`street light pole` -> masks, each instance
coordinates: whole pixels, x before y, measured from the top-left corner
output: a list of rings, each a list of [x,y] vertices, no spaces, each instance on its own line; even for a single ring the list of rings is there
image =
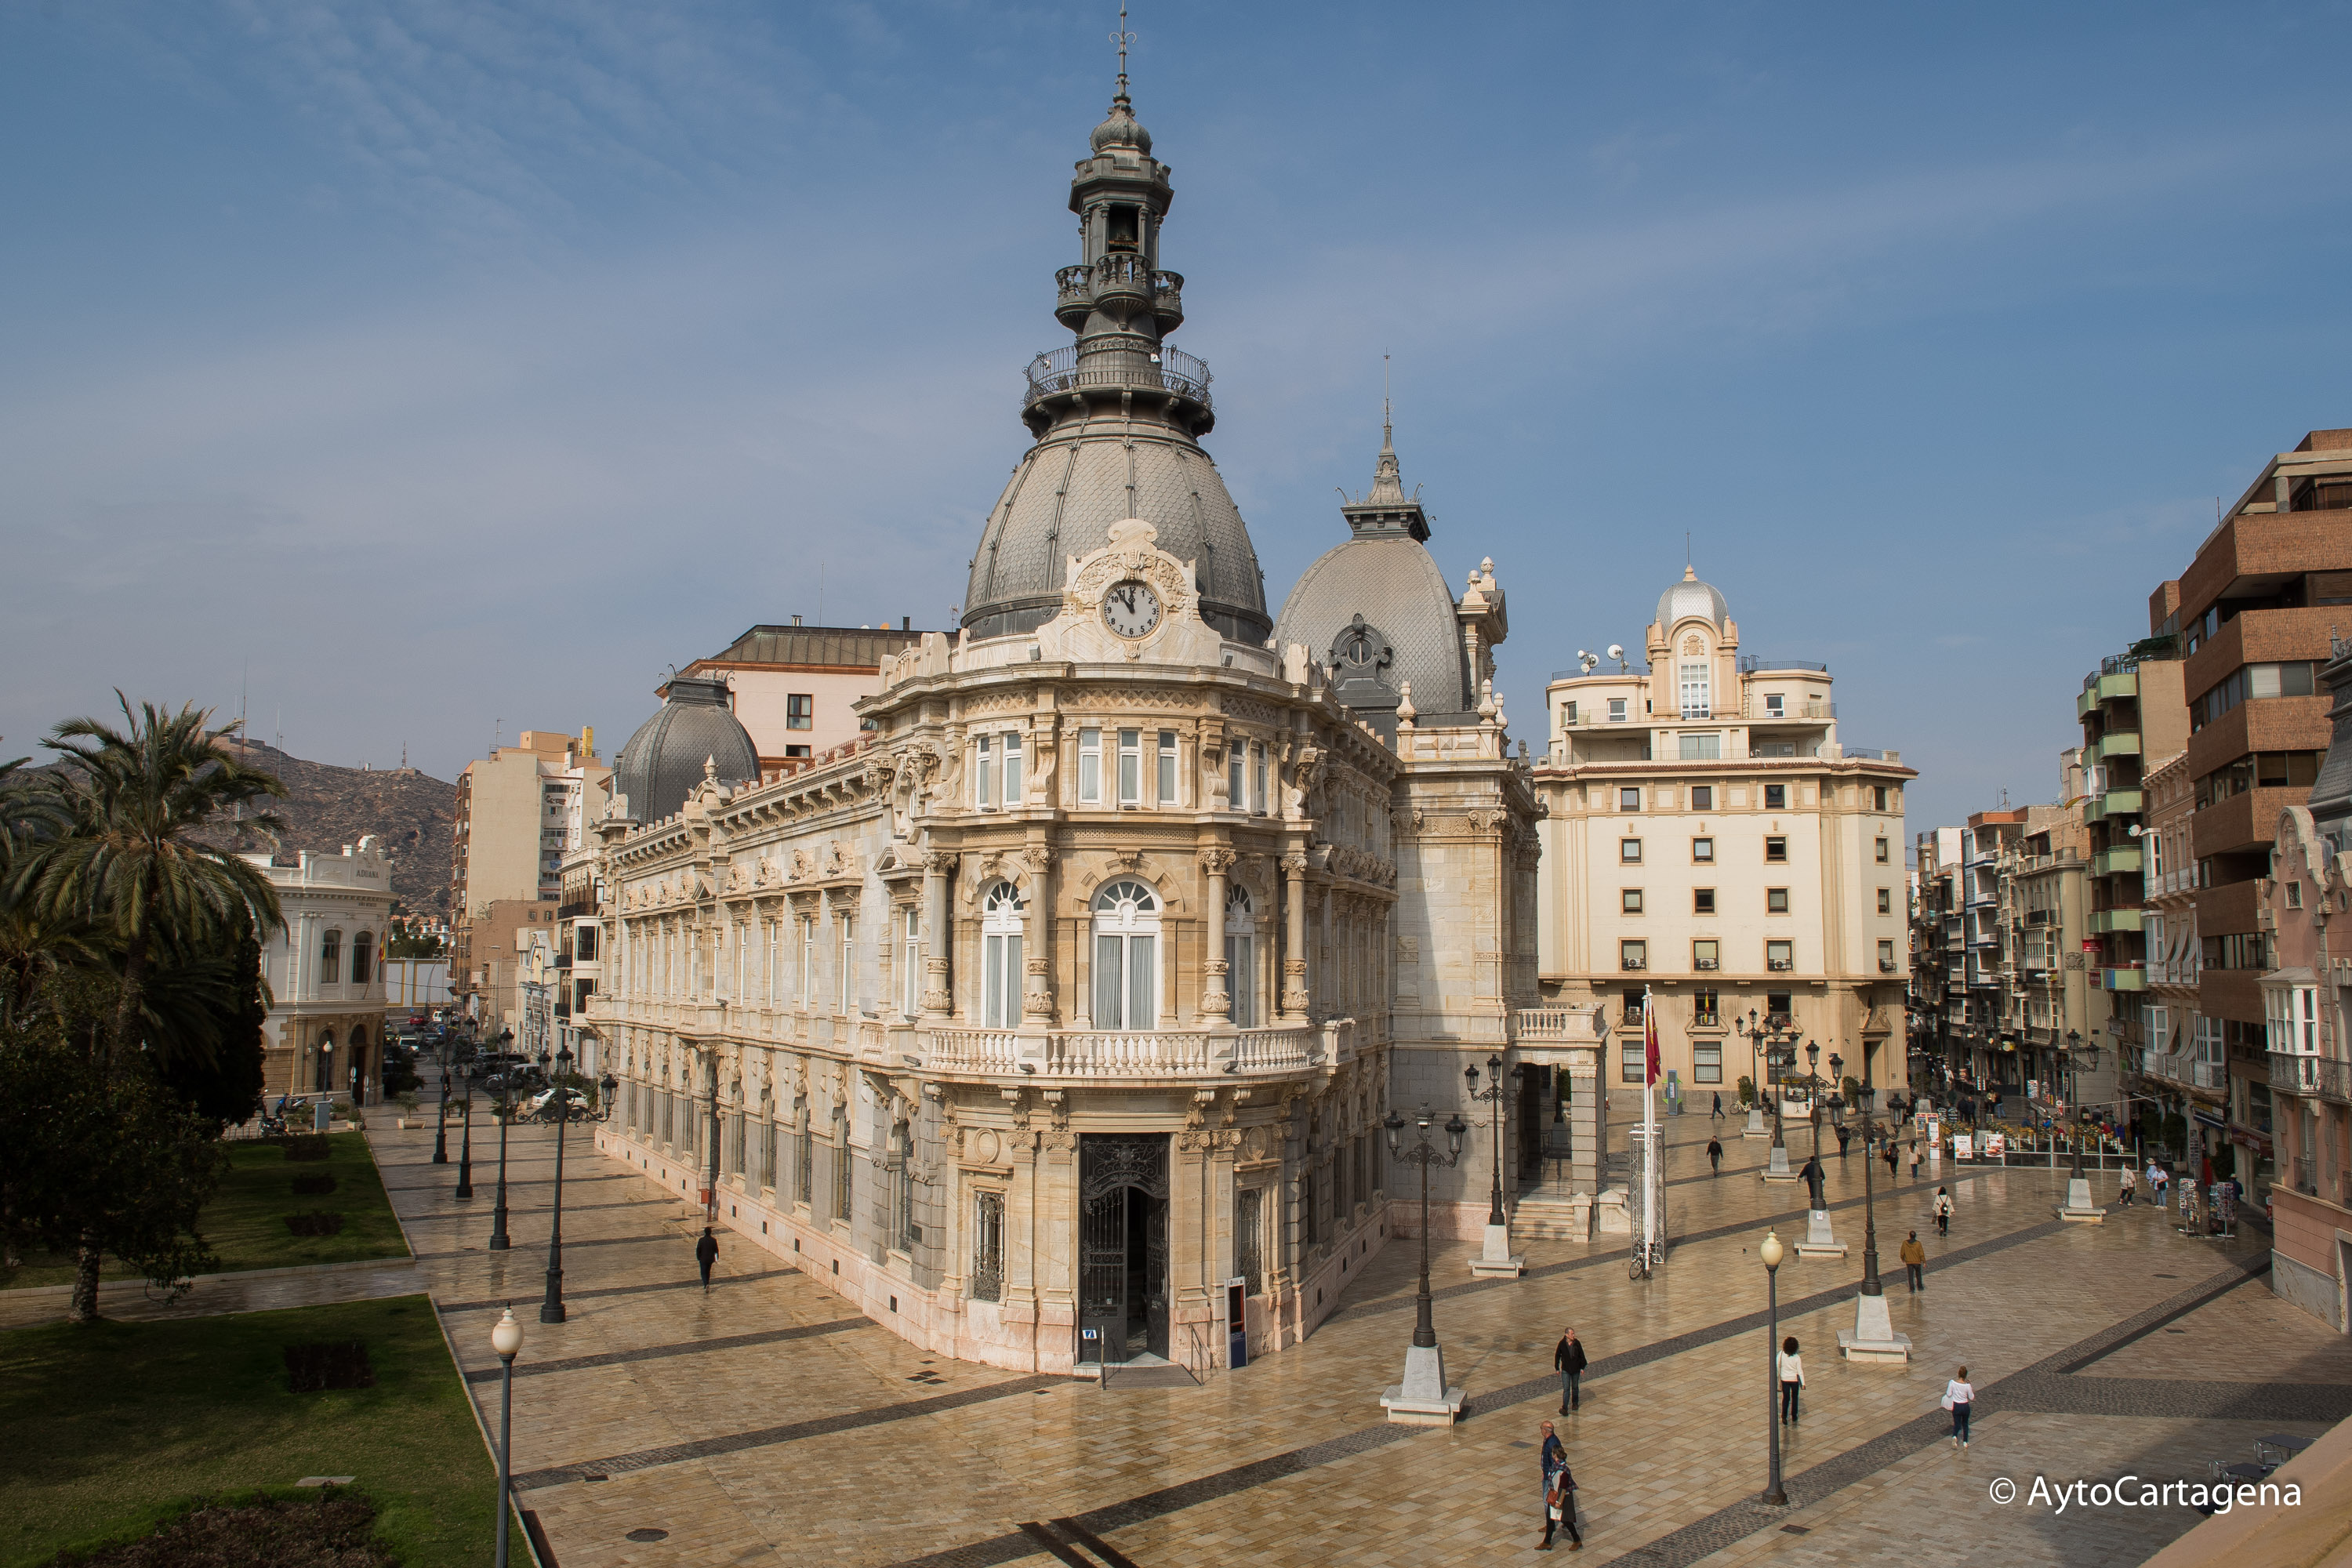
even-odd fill
[[[554,1088],[549,1102],[556,1110],[558,1131],[551,1238],[545,1279],[545,1291],[539,1317],[543,1323],[563,1323],[568,1315],[562,1293],[561,1214],[563,1173],[564,1135],[570,1118],[569,1090],[562,1084],[562,1072],[572,1054],[567,1050],[557,1057]]]
[[[1453,1166],[1458,1162],[1467,1127],[1458,1113],[1451,1115],[1444,1127],[1449,1147],[1442,1152],[1428,1141],[1434,1112],[1423,1108],[1415,1118],[1419,1131],[1414,1146],[1402,1148],[1401,1136],[1407,1120],[1393,1110],[1383,1123],[1393,1159],[1421,1167],[1421,1252],[1415,1321],[1403,1381],[1382,1398],[1392,1421],[1450,1424],[1460,1414],[1460,1390],[1446,1386],[1442,1355],[1433,1326],[1433,1307],[1430,1283],[1429,1175],[1432,1165]]]
[[[1879,1274],[1874,1222],[1874,1194],[1872,1173],[1871,1142],[1874,1125],[1873,1113],[1875,1091],[1872,1084],[1870,1055],[1865,1040],[1863,1065],[1863,1081],[1858,1092],[1861,1104],[1865,1157],[1865,1240],[1864,1258],[1864,1275],[1859,1292],[1864,1296],[1883,1296],[1883,1286]]]
[[[1821,1152],[1821,1119],[1820,1090],[1822,1084],[1818,1072],[1820,1050],[1818,1044],[1809,1041],[1805,1047],[1808,1062],[1809,1116],[1812,1136],[1812,1158],[1817,1162]]]
[[[492,1347],[502,1363],[501,1426],[499,1446],[499,1479],[495,1557],[495,1568],[508,1568],[512,1478],[511,1464],[511,1400],[513,1363],[523,1342],[523,1330],[508,1307],[491,1331]]]
[[[458,1181],[454,1195],[461,1199],[470,1199],[473,1194],[470,1173],[470,1107],[476,1070],[469,1069],[459,1074],[464,1091],[463,1109],[463,1126]]]
[[[449,1086],[450,1049],[446,1035],[439,1054],[439,1062],[441,1078],[439,1101],[436,1107],[436,1141],[431,1163],[444,1164],[449,1163],[446,1142],[446,1114]]]
[[[499,1125],[499,1169],[492,1232],[488,1243],[488,1250],[507,1250],[510,1245],[507,1228],[508,1212],[507,1177],[508,1136],[513,1110],[512,1067],[502,1065],[500,1101],[496,1108]],[[492,1042],[501,1056],[511,1038],[510,1031],[503,1030]]]
[[[2070,1029],[2065,1036],[2069,1089],[2068,1110],[2074,1122],[2073,1130],[2074,1160],[2072,1175],[2074,1180],[2084,1180],[2082,1121],[2079,1090],[2078,1061],[2081,1041],[2079,1031]]]
[[[1507,1224],[1503,1206],[1501,1174],[1502,1154],[1502,1101],[1504,1095],[1503,1065],[1498,1056],[1490,1056],[1487,1066],[1492,1086],[1483,1090],[1478,1088],[1479,1069],[1475,1064],[1465,1069],[1469,1099],[1474,1102],[1488,1102],[1494,1106],[1491,1126],[1494,1139],[1494,1167],[1489,1215],[1486,1223],[1492,1227]]]
[[[1784,1247],[1775,1232],[1769,1230],[1759,1251],[1768,1270],[1768,1331],[1767,1351],[1768,1391],[1768,1486],[1760,1500],[1769,1506],[1785,1506],[1789,1500],[1782,1482],[1779,1413],[1780,1392],[1778,1369],[1779,1340],[1777,1325],[1777,1270],[1784,1256]]]

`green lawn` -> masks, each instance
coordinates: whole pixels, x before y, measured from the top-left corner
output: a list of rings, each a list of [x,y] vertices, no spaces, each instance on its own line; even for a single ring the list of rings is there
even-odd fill
[[[316,1162],[289,1162],[279,1145],[253,1142],[227,1143],[231,1163],[214,1198],[204,1212],[200,1229],[227,1271],[408,1256],[407,1249],[363,1134],[354,1132],[329,1134],[330,1158]],[[0,1275],[0,1289],[69,1284],[74,1271],[70,1258],[28,1257],[23,1267]],[[331,1237],[296,1237],[286,1225],[286,1215],[323,1210],[344,1215],[343,1229]],[[331,1194],[295,1195],[291,1186],[297,1176],[332,1175],[337,1188]],[[135,1278],[110,1258],[103,1270],[104,1279]]]
[[[0,1566],[27,1568],[68,1547],[88,1547],[143,1530],[193,1494],[286,1487],[307,1475],[348,1475],[379,1507],[378,1535],[406,1568],[478,1568],[491,1554],[497,1477],[427,1299],[418,1296],[158,1323],[53,1324],[0,1333]],[[365,1342],[377,1382],[370,1389],[291,1394],[282,1353],[286,1344],[354,1339]]]

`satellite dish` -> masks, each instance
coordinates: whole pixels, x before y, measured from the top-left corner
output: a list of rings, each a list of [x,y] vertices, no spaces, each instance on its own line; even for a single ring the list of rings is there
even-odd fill
[[[1607,657],[1613,658],[1622,658],[1623,650],[1622,645],[1612,644],[1607,650]]]
[[[2127,832],[2129,837],[2137,838],[2142,836],[2144,829],[2141,825],[2135,823],[2128,827]]]

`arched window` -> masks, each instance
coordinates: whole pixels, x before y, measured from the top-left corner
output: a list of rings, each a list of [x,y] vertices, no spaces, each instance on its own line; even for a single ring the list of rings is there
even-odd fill
[[[350,982],[356,986],[365,986],[370,984],[373,973],[373,934],[363,931],[355,935],[352,941]]]
[[[1093,1016],[1096,1028],[1120,1030],[1148,1030],[1157,1026],[1159,905],[1157,895],[1140,880],[1122,879],[1107,885],[1094,900],[1095,961]]]
[[[340,981],[342,934],[340,930],[329,930],[322,937],[320,955],[320,964],[319,983],[322,984],[338,984]]]
[[[366,1049],[366,1030],[362,1027],[354,1027],[350,1034],[347,1075],[354,1104],[363,1102],[368,1068]]]
[[[1227,988],[1231,1000],[1231,1020],[1236,1027],[1255,1027],[1256,1021],[1257,967],[1256,955],[1257,929],[1251,897],[1246,888],[1236,884],[1230,886],[1226,894],[1223,953],[1228,967]]]
[[[1024,970],[1023,950],[1026,901],[1012,884],[1001,880],[991,884],[982,898],[982,932],[981,1020],[983,1028],[1015,1028],[1021,1024]]]

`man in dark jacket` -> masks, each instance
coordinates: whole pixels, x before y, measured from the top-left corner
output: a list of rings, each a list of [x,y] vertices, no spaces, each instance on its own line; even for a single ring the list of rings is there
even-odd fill
[[[1555,1352],[1555,1369],[1560,1373],[1562,1382],[1562,1402],[1560,1415],[1573,1414],[1580,1404],[1580,1378],[1589,1363],[1585,1351],[1572,1328],[1563,1330],[1563,1336]]]
[[[1711,1174],[1719,1174],[1723,1155],[1722,1144],[1718,1139],[1711,1136],[1705,1150],[1711,1165]]]
[[[1550,1551],[1555,1532],[1564,1530],[1571,1540],[1571,1550],[1581,1550],[1582,1542],[1575,1522],[1574,1481],[1567,1462],[1565,1449],[1550,1422],[1542,1423],[1544,1440],[1539,1457],[1543,1486],[1545,1532],[1537,1551]],[[1558,1521],[1550,1516],[1555,1499],[1561,1512]]]
[[[719,1249],[712,1229],[706,1226],[696,1246],[696,1255],[698,1264],[702,1286],[707,1292],[709,1289],[712,1268],[718,1255]]]

